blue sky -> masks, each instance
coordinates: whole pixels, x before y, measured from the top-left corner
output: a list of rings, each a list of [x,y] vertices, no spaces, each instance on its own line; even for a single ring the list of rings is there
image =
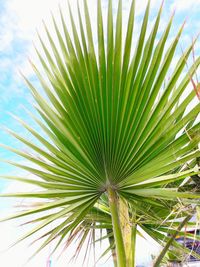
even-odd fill
[[[34,80],[34,76],[28,62],[28,57],[37,62],[32,43],[33,41],[37,46],[38,42],[36,35],[36,27],[42,34],[42,18],[46,21],[47,25],[51,25],[50,18],[50,9],[57,17],[58,11],[58,2],[64,9],[67,1],[49,0],[0,0],[0,128],[0,143],[18,148],[27,149],[18,142],[2,130],[6,127],[10,128],[29,139],[33,138],[11,117],[10,112],[31,123],[32,123],[26,113],[24,107],[30,111],[35,112],[32,106],[33,102],[32,98],[19,73],[19,69],[30,79]],[[174,37],[185,18],[187,19],[186,25],[180,43],[184,49],[192,40],[200,30],[200,0],[166,0],[164,6],[163,14],[161,22],[161,33],[168,20],[171,13],[175,10],[175,18],[171,33],[171,40]],[[147,0],[136,0],[136,18],[135,37],[137,34]],[[7,174],[21,174],[21,171],[7,164],[0,162],[0,175]],[[0,158],[11,160],[21,161],[22,159],[17,157],[11,153],[0,147]],[[161,0],[152,0],[152,6],[150,20],[150,27],[160,4]],[[124,25],[126,24],[126,19],[128,15],[128,10],[131,0],[123,1]],[[11,187],[12,189],[12,184],[2,180],[0,183],[0,192],[4,191]],[[91,11],[95,8],[95,0],[88,0]],[[195,49],[196,56],[200,54],[200,39]],[[106,12],[107,0],[103,0],[103,11],[105,16]],[[9,202],[3,202],[0,203],[0,207],[7,206]],[[179,55],[181,54],[180,44],[176,54]],[[70,0],[73,9],[76,1]],[[92,18],[95,19],[95,12],[91,12]],[[113,1],[115,10],[117,1]],[[174,62],[178,58],[175,56]],[[10,267],[8,264],[6,267]]]

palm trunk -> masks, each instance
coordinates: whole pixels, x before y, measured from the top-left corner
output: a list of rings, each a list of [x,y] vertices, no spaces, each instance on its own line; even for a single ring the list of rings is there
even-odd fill
[[[117,258],[118,267],[127,267],[126,262],[126,257],[124,243],[123,239],[122,234],[120,223],[119,214],[119,202],[118,197],[116,193],[112,188],[108,188],[107,190],[109,202],[110,209],[112,220],[113,230],[115,242]]]
[[[119,201],[119,202],[120,222],[124,244],[125,248],[126,260],[127,267],[134,267],[133,256],[132,250],[133,252],[134,250],[134,248],[132,246],[132,231],[130,222],[129,213],[128,204],[126,200],[122,198],[120,198]]]

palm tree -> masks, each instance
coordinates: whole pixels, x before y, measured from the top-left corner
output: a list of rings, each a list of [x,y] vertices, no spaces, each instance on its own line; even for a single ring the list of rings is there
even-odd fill
[[[200,155],[200,151],[196,148],[200,138],[199,131],[199,123],[196,119],[200,110],[200,106],[196,103],[188,112],[188,107],[198,95],[198,84],[190,91],[187,87],[200,63],[199,57],[184,75],[188,57],[193,50],[194,42],[185,50],[175,66],[172,62],[183,28],[183,24],[167,50],[166,45],[173,19],[172,15],[158,42],[156,42],[162,8],[158,12],[152,31],[148,34],[148,22],[150,6],[150,0],[146,8],[137,45],[132,56],[132,48],[135,4],[134,0],[131,5],[125,41],[122,37],[122,1],[119,0],[116,21],[114,25],[113,18],[112,0],[108,2],[107,36],[105,36],[100,0],[97,5],[97,47],[95,46],[88,8],[86,0],[84,0],[84,13],[85,23],[78,3],[78,11],[79,27],[75,22],[69,5],[69,9],[73,39],[69,33],[62,9],[60,10],[61,28],[52,16],[57,40],[53,39],[47,28],[44,24],[49,43],[48,47],[39,35],[43,51],[36,50],[44,71],[45,75],[32,63],[32,67],[46,94],[45,98],[30,81],[24,78],[33,95],[40,118],[31,115],[41,128],[45,135],[35,130],[28,124],[20,120],[23,126],[37,139],[36,143],[28,141],[20,135],[10,131],[12,135],[30,148],[33,154],[12,148],[7,148],[29,161],[31,165],[9,162],[31,173],[34,177],[6,177],[37,185],[43,189],[37,192],[30,192],[1,195],[8,197],[41,198],[45,200],[42,205],[11,216],[8,220],[38,213],[38,225],[20,240],[28,237],[53,222],[57,226],[44,234],[45,240],[39,251],[57,237],[58,241],[55,250],[62,244],[69,234],[74,232],[102,197],[107,196],[117,257],[117,267],[134,266],[135,239],[136,229],[134,210],[138,209],[146,203],[156,207],[160,201],[173,200],[180,198],[191,203],[196,201],[199,197],[198,193],[187,189],[179,190],[180,181],[189,176],[198,174],[198,170],[194,168],[184,171],[185,166]],[[169,68],[173,70],[170,79],[167,79]],[[47,215],[42,213],[48,210],[52,211]]]

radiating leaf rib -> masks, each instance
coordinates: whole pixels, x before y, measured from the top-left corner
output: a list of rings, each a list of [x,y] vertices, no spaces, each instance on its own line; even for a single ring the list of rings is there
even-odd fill
[[[108,179],[111,174],[110,163],[111,165],[111,155],[110,155],[112,143],[111,136],[110,128],[111,126],[111,120],[112,100],[112,82],[113,68],[114,48],[113,27],[113,17],[112,4],[112,0],[109,0],[108,4],[107,25],[107,56],[106,60],[107,66],[107,78],[106,82],[107,82],[106,86],[107,94],[106,111],[107,109],[106,128],[106,137],[108,141],[108,147],[106,152],[107,156],[107,165],[106,163],[107,179]]]
[[[88,147],[91,147],[91,142],[88,143],[88,134],[86,137],[84,132],[83,134],[80,124],[79,126],[79,119],[78,122],[76,118],[71,119],[68,113],[64,112],[64,113],[61,111],[60,114],[61,117],[65,117],[66,122],[68,122],[69,123],[65,123],[68,125],[68,129],[69,127],[70,124],[72,126],[71,129],[69,129],[71,131],[72,135],[77,137],[77,139],[79,139],[79,135],[81,135],[83,140],[85,140],[84,145]],[[60,103],[55,103],[55,98],[52,99],[52,94],[50,98],[50,99],[55,108],[57,107],[58,108],[55,110],[59,111],[64,109],[58,104]],[[85,147],[81,146],[85,154],[87,154],[87,157],[90,158],[91,161],[93,161],[93,157],[94,153],[94,151],[92,155],[90,154],[92,153],[88,154],[88,149],[85,149]],[[40,75],[39,77],[39,73],[37,70],[37,75],[42,84],[43,88],[47,88],[47,87],[44,81]],[[79,143],[80,145],[80,142]]]
[[[108,143],[107,145],[106,130],[106,126],[107,110],[106,103],[107,99],[106,82],[107,77],[106,76],[106,61],[104,39],[103,19],[102,14],[101,2],[102,1],[98,0],[97,9],[97,20],[98,40],[98,59],[99,81],[99,94],[100,103],[99,101],[100,109],[100,113],[102,124],[102,149],[104,165],[104,169],[106,169],[107,154],[106,154]]]
[[[48,189],[68,190],[73,190],[80,189],[80,190],[84,189],[88,189],[88,187],[86,184],[78,182],[78,183],[73,180],[70,182],[70,180],[66,178],[64,182],[60,183],[62,182],[45,182],[40,180],[36,180],[28,178],[15,176],[7,176],[3,175],[5,176],[0,176],[2,178],[10,180],[15,180],[21,182],[28,183],[34,185],[36,185],[43,188]],[[95,188],[94,189],[95,191]]]
[[[151,132],[151,128],[149,127],[156,127],[154,125],[156,124],[154,122],[156,119],[154,115],[154,112],[151,118],[153,120],[150,122],[152,126],[147,125],[144,131],[143,135],[145,136],[146,134],[146,140],[148,136],[148,134],[149,136]],[[173,115],[171,115],[171,118],[174,118],[175,117],[175,113],[173,117]],[[163,122],[165,120],[162,120],[162,124]],[[191,102],[191,99],[187,99],[190,100]],[[162,119],[158,120],[161,121],[161,120]]]
[[[79,40],[77,31],[76,30],[75,24],[73,18],[73,17],[70,6],[69,7],[70,17],[72,26],[73,34],[75,42],[77,54],[82,68],[85,66],[85,74],[87,77],[88,73],[88,64],[87,66],[88,58],[88,54],[86,57],[86,55],[83,55]],[[96,149],[96,150],[100,148],[96,147],[96,145],[97,145],[95,140],[93,140],[93,145]],[[92,100],[93,109],[94,107],[94,100],[92,97],[89,101],[90,104]],[[90,131],[93,129],[89,128],[91,129],[88,128],[88,136],[90,139]],[[88,85],[90,87],[92,86],[88,83],[87,83],[85,92],[86,92],[87,95],[87,89]],[[89,112],[91,112],[89,116],[91,117],[93,116],[92,111]],[[96,125],[91,126],[96,128]],[[87,78],[86,81],[90,79],[88,78]],[[84,79],[85,79],[84,75],[83,78]],[[84,56],[85,56],[85,60],[84,57]],[[81,71],[82,73],[82,70]],[[89,100],[89,97],[88,98]],[[91,107],[91,104],[90,105]],[[87,121],[86,122],[87,124]]]
[[[95,189],[93,190],[89,189],[91,190],[54,190],[49,190],[38,192],[17,193],[15,194],[10,193],[6,194],[0,194],[0,197],[9,197],[30,198],[59,198],[66,197],[75,196],[78,194],[85,196],[87,196],[96,195],[96,191]]]
[[[69,35],[67,31],[63,16],[61,12],[61,16],[64,30],[66,38],[69,48],[70,50],[72,47],[72,43],[70,39]],[[88,80],[84,77],[87,76],[87,71],[86,69],[86,74],[85,76],[83,72],[83,74],[81,79],[79,79],[79,82],[86,81]],[[73,25],[74,25],[72,16],[71,16],[73,32],[75,37],[76,42],[77,41],[76,34]],[[76,65],[75,69],[80,68],[78,61],[76,60],[71,61],[74,62]],[[88,106],[87,104],[87,108],[83,114],[84,117],[88,112],[88,108],[90,107],[90,103]],[[89,118],[85,120],[85,124],[91,123],[92,122]],[[95,126],[93,122],[93,124],[91,127],[87,128],[91,130],[94,128],[95,130],[96,124]],[[76,57],[74,50],[75,49],[72,49],[72,53],[74,54],[73,58],[77,58]],[[93,141],[93,146],[99,145],[97,143],[97,142]],[[79,74],[82,74],[83,69],[81,69],[80,69]],[[85,64],[84,65],[82,61],[81,66],[82,68],[86,65]],[[88,91],[86,90],[86,94],[88,97]],[[70,69],[71,67],[69,64],[68,68]],[[90,113],[93,117],[93,113],[91,112]],[[84,88],[84,86],[80,86],[82,87],[83,90]],[[83,59],[81,56],[81,60],[83,61]],[[98,147],[97,149],[94,151],[98,151]],[[86,87],[87,89],[88,85],[86,85]],[[97,159],[97,161],[99,157],[98,155]],[[79,55],[82,53],[78,53]],[[80,111],[82,111],[81,108]],[[91,137],[90,135],[89,138]],[[91,101],[90,99],[89,101]],[[76,43],[77,45],[77,42]],[[90,85],[89,86],[90,88]],[[84,97],[84,94],[83,95]],[[90,98],[90,95],[89,96]],[[94,105],[93,106],[94,108]]]
[[[97,128],[96,137],[95,135],[96,141],[97,146],[98,144],[98,149],[100,152],[99,156],[98,156],[101,161],[101,169],[103,170],[102,166],[104,166],[104,160],[102,148],[103,147],[102,142],[103,131],[101,127],[100,128],[100,124],[99,119],[101,122],[101,126],[102,124],[102,112],[100,102],[101,102],[100,85],[98,81],[98,72],[96,58],[95,54],[87,49],[86,44],[85,35],[84,33],[80,12],[79,10],[79,18],[81,33],[82,38],[84,45],[84,55],[86,59],[87,70],[88,74],[88,78],[90,85],[91,93],[93,101],[93,114],[96,114],[96,122],[95,127]],[[92,42],[91,37],[90,35],[88,42]],[[101,176],[105,176],[104,172]],[[87,19],[89,22],[89,16]],[[90,30],[87,31],[90,32]],[[91,47],[93,46],[92,44]]]
[[[152,145],[146,153],[142,155],[144,159],[146,159],[148,154],[148,156],[147,163],[151,161],[154,157],[155,159],[153,160],[161,160],[167,156],[165,155],[171,155],[171,156],[179,150],[179,149],[188,144],[190,140],[194,138],[195,140],[197,137],[197,143],[199,138],[198,129],[200,124],[198,122],[196,125],[184,132],[181,136],[174,140],[170,140],[171,138],[169,139],[161,137],[160,140],[159,140]],[[143,165],[144,163],[140,161],[141,162],[138,161],[139,164]],[[189,139],[190,134],[193,138]],[[167,139],[168,143],[164,141],[166,141]],[[161,142],[161,146],[160,144]],[[173,154],[172,153],[173,150]],[[158,156],[159,154],[159,158]]]
[[[164,105],[164,104],[168,98],[170,93],[171,93],[172,89],[175,85],[183,70],[186,64],[186,62],[193,48],[194,44],[193,42],[189,48],[188,48],[184,54],[179,60],[175,68],[175,70],[172,75],[170,80],[169,80],[168,84],[165,89],[162,96],[154,110],[152,116],[153,114],[153,117],[157,116],[162,109],[163,109]],[[195,63],[194,67],[196,65],[196,61]],[[152,117],[151,119],[153,119]],[[198,62],[197,63],[198,65]],[[190,74],[191,76],[191,73]]]
[[[116,128],[118,117],[117,107],[118,105],[120,94],[120,84],[121,78],[122,50],[122,1],[120,0],[118,2],[118,8],[116,22],[115,40],[114,45],[113,71],[112,84],[112,88],[110,88],[112,91],[112,95],[111,104],[112,102],[111,108],[112,106],[111,113],[111,124],[110,129],[111,135],[110,133],[111,145],[111,151],[110,149],[111,157],[111,162],[113,162],[115,157],[116,136],[117,128]],[[112,170],[112,179],[114,178],[113,176],[115,175]],[[113,164],[110,165],[111,169],[113,170]]]
[[[123,58],[122,73],[121,72],[122,77],[121,78],[121,87],[120,89],[122,93],[120,94],[123,96],[125,81],[126,81],[127,73],[129,65],[130,59],[131,49],[133,32],[135,13],[135,0],[132,0],[131,6],[130,9],[129,18],[127,28],[125,43]]]
[[[60,170],[60,174],[67,174],[76,175],[77,173],[77,171],[73,170],[70,165],[66,162],[60,160],[55,157],[54,157],[53,153],[52,155],[48,153],[48,152],[41,149],[37,146],[21,137],[13,132],[9,131],[9,133],[26,145],[31,148],[38,153],[38,158],[36,157],[34,157],[27,153],[25,153],[19,150],[14,149],[10,147],[2,145],[1,146],[8,150],[9,150],[25,158],[29,159],[32,157],[33,160],[29,160],[39,165],[43,163],[42,162],[45,164],[49,164],[49,166],[55,166],[55,170],[58,169]],[[80,174],[84,176],[82,173]],[[42,157],[42,161],[41,159]]]
[[[133,185],[133,188],[142,188],[146,187],[159,186],[166,183],[167,182],[169,183],[179,179],[184,179],[186,177],[194,175],[199,173],[200,172],[196,169],[191,169],[186,171],[174,174],[165,175],[151,179],[148,179],[142,182],[140,182],[137,184]]]
[[[19,118],[15,117],[28,131],[40,141],[49,152],[53,152],[48,154],[46,150],[42,150],[39,146],[33,145],[35,144],[31,142],[26,140],[26,139],[15,133],[10,130],[8,130],[9,134],[13,135],[16,138],[20,140],[20,141],[28,146],[50,161],[56,164],[60,167],[65,168],[65,170],[70,170],[75,173],[78,173],[77,170],[78,169],[72,168],[72,163],[67,159],[64,154],[60,153],[60,151],[39,134],[27,124],[21,120]],[[81,175],[85,175],[82,170]],[[70,166],[69,163],[69,161],[70,162]]]
[[[162,161],[159,165],[160,167],[155,166],[157,165],[152,166],[152,163],[151,165],[152,167],[148,170],[146,169],[150,166],[144,166],[147,168],[141,168],[128,178],[125,180],[124,181],[122,184],[131,184],[135,182],[139,182],[149,178],[159,176],[166,173],[171,170],[172,170],[177,167],[184,164],[188,161],[194,158],[199,156],[200,152],[197,150],[179,159],[174,160],[172,157],[173,161],[170,161],[166,160],[167,164],[166,163],[161,165]]]
[[[74,135],[73,137],[69,130],[63,124],[61,120],[51,108],[44,98],[41,97],[37,91],[30,82],[26,79],[26,81],[33,94],[33,95],[40,106],[48,115],[48,116],[52,121],[60,126],[60,130],[62,130],[68,137],[68,141],[69,139],[71,144],[73,144],[80,152],[80,148],[79,146],[75,140]]]
[[[70,207],[71,208],[66,210],[69,211],[74,209],[77,208],[77,203],[78,201],[78,206],[85,203],[86,202],[88,202],[88,197],[82,196],[75,196],[77,197],[72,196],[74,197],[69,197],[65,199],[57,200],[45,203],[37,208],[31,209],[32,210],[23,211],[5,218],[1,219],[1,221],[5,221],[33,214],[42,212],[48,210],[60,207],[64,207],[68,205],[72,206]],[[47,216],[49,216],[48,214]]]
[[[41,160],[41,159],[23,152],[10,147],[6,147],[4,146],[6,149],[11,151],[23,157],[33,163],[36,164],[41,168],[49,172],[56,174],[60,176],[64,176],[65,177],[63,180],[65,179],[66,183],[71,178],[72,182],[73,180],[73,179],[78,182],[80,179],[80,181],[91,180],[91,182],[95,180],[98,182],[98,179],[82,175],[83,174],[78,174],[77,176],[76,172],[74,175],[73,171],[68,171],[66,166],[63,168],[45,161]],[[23,168],[25,166],[18,164],[15,165]],[[26,166],[25,169],[27,169]]]
[[[199,112],[198,106],[197,105],[196,110],[196,111],[192,112],[180,120],[178,123],[174,124],[173,123],[175,116],[172,115],[168,121],[172,123],[168,125],[168,122],[164,127],[164,125],[157,130],[160,130],[152,133],[154,134],[148,138],[150,139],[148,139],[137,153],[136,155],[132,155],[133,158],[135,163],[134,168],[138,167],[138,164],[144,163],[140,161],[141,157],[143,160],[143,157],[146,151],[146,154],[150,155],[154,152],[157,152],[157,156],[159,152],[160,151],[165,148],[166,145],[170,143],[179,131],[187,125],[187,124],[191,119],[190,115],[195,117]],[[148,160],[152,159],[149,156]],[[194,96],[193,91],[192,94]],[[139,157],[136,156],[139,155]]]
[[[162,123],[164,121],[163,116],[160,117],[158,122],[155,124],[156,117],[158,117],[160,112],[163,107],[162,105],[162,101],[166,102],[170,92],[171,92],[171,90],[177,81],[178,78],[181,73],[182,70],[185,65],[185,61],[183,58],[178,62],[177,67],[177,69],[172,76],[171,80],[170,80],[168,85],[164,92],[163,97],[164,95],[164,101],[162,97],[158,103],[158,105],[152,113],[151,119],[147,125],[146,125],[144,134],[146,134],[146,132],[152,132],[152,128],[155,131],[154,129],[157,127],[154,127],[160,124],[158,124],[162,119]],[[170,118],[177,117],[175,114],[171,114]],[[191,52],[192,47],[190,47],[187,55],[189,56],[190,50]],[[165,119],[167,119],[166,115],[168,115],[165,112]],[[193,99],[188,99],[188,101],[190,101]],[[188,104],[190,102],[186,103]],[[167,110],[170,111],[170,109]],[[187,106],[186,104],[185,107]]]
[[[157,148],[158,150],[159,146],[169,143],[172,138],[174,138],[177,133],[191,120],[192,120],[192,118],[196,117],[196,114],[198,114],[200,109],[200,105],[199,107],[198,105],[192,110],[183,118],[176,124],[174,126],[172,123],[171,127],[168,128],[166,132],[162,133],[161,139],[160,141],[157,136],[154,136],[154,139],[150,139],[152,144],[155,143],[153,144],[159,143],[159,144]],[[132,155],[132,158],[134,158],[134,162],[137,157],[135,154],[137,155],[136,153]],[[145,148],[148,148],[147,144],[145,144],[139,149],[142,149],[145,145]],[[140,152],[140,158],[142,155]],[[164,140],[164,142],[162,141],[161,140]],[[141,152],[143,153],[146,151]],[[155,140],[158,139],[157,141]],[[132,165],[131,163],[130,166]]]
[[[158,129],[157,127],[157,131],[154,131],[149,139],[148,143],[151,140],[152,136],[157,136],[157,137],[162,133],[163,135],[163,129],[167,129],[167,127],[171,126],[174,121],[174,118],[178,118],[178,114],[182,115],[182,114],[185,110],[185,108],[188,104],[189,103],[194,99],[195,95],[192,91],[191,93],[185,100],[182,104],[175,112],[175,114],[171,114],[171,115],[167,121],[167,122],[164,126],[163,121],[159,127]],[[156,145],[149,147],[149,150],[147,150],[146,155],[148,155],[148,161],[153,157],[149,156],[155,152],[159,151],[158,147]],[[144,156],[145,151],[144,150],[142,154],[140,154],[140,159],[142,156],[142,163],[146,158]],[[155,147],[156,149],[156,151],[152,148]],[[137,161],[139,162],[139,157]],[[193,117],[196,118],[196,116]],[[195,119],[191,120],[194,121],[194,120]],[[148,146],[147,147],[148,149]],[[140,162],[141,164],[141,161]]]
[[[62,147],[63,150],[67,152],[66,153],[69,157],[70,155],[71,160],[77,163],[78,157],[79,159],[79,166],[80,166],[85,170],[88,172],[89,170],[91,173],[95,173],[96,176],[99,177],[99,175],[96,171],[96,169],[92,168],[87,163],[84,165],[81,158],[80,158],[77,154],[75,158],[71,152],[70,154],[69,147],[69,143],[67,143],[67,148],[66,145],[64,145],[67,141],[65,137],[55,126],[46,116],[42,111],[37,109],[40,114],[45,121],[54,133],[57,138],[60,138],[56,141],[59,141],[59,147]],[[86,166],[87,164],[87,168]]]
[[[150,95],[147,103],[145,106],[145,110],[143,114],[142,115],[142,120],[141,120],[139,125],[141,125],[142,122],[145,122],[145,126],[147,123],[146,119],[150,116],[150,111],[153,106],[155,101],[158,94],[158,92],[162,84],[168,70],[171,62],[174,55],[177,44],[182,32],[183,28],[182,26],[178,33],[170,47],[166,53],[165,57],[160,70],[154,86]],[[141,127],[138,127],[137,129],[138,133],[141,129]]]
[[[49,98],[54,106],[60,114],[61,117],[65,117],[66,119],[72,127],[72,132],[74,132],[74,135],[78,136],[80,134],[77,134],[81,131],[83,138],[84,136],[84,134],[82,130],[83,129],[85,128],[81,120],[81,126],[80,123],[80,116],[78,113],[78,119],[76,114],[76,116],[73,116],[77,113],[73,112],[73,113],[69,111],[71,111],[72,105],[69,104],[71,104],[68,100],[66,103],[66,98],[65,96],[63,100],[63,93],[57,90],[56,91],[59,98],[60,102],[59,102],[55,96],[51,92],[51,90],[45,82],[41,75],[40,76],[39,72],[33,64],[32,63],[33,68]],[[50,75],[48,70],[47,69],[47,74],[54,88],[58,88],[56,86],[56,82],[58,81],[60,82],[59,78],[57,77],[56,81],[53,80],[52,75]],[[41,61],[43,62],[42,59],[38,52],[38,56],[39,56]],[[61,83],[62,87],[65,87],[66,86]],[[68,107],[66,107],[66,105],[68,102]],[[60,103],[61,102],[63,105],[62,107]],[[66,77],[66,75],[64,74],[62,75]],[[67,113],[66,111],[67,109]],[[76,124],[76,128],[75,126]]]
[[[102,131],[101,127],[102,123],[100,115],[101,114],[100,99],[99,91],[98,74],[97,63],[93,40],[92,31],[89,13],[87,2],[88,1],[84,0],[84,10],[86,27],[88,46],[88,63],[89,74],[91,85],[91,87],[93,91],[94,104],[95,104],[93,111],[96,114],[97,132],[99,140],[98,142],[101,144],[102,136]]]
[[[138,100],[137,100],[141,93],[139,89],[140,88],[143,81],[142,79],[145,75],[147,69],[150,62],[151,55],[153,50],[154,40],[155,42],[156,34],[158,29],[162,8],[162,4],[161,7],[157,16],[155,24],[153,29],[146,43],[140,66],[133,86],[135,92],[137,92],[136,100],[134,104],[135,109],[137,110],[137,106]],[[121,108],[123,108],[119,121],[120,122],[118,126],[119,136],[123,128],[123,121],[125,121],[124,115],[124,110],[126,107],[125,103],[126,103],[128,99],[128,95],[124,92],[124,97],[122,93],[121,98],[125,97],[124,100],[121,100]],[[119,165],[121,160],[121,156],[123,155],[120,150],[122,147],[122,143],[124,142],[120,142],[119,147],[117,151],[120,156],[118,159],[117,165]],[[123,131],[122,136],[126,137],[125,131]],[[130,16],[134,16],[131,13]],[[124,71],[123,69],[122,74],[122,76]],[[119,139],[117,140],[120,140],[120,136]]]
[[[92,173],[89,175],[88,174],[87,172],[83,171],[83,170],[80,165],[74,164],[74,162],[69,158],[65,152],[65,150],[61,143],[60,143],[50,131],[39,119],[29,112],[28,112],[29,114],[38,124],[50,138],[55,145],[60,149],[62,149],[62,151],[54,149],[52,150],[51,148],[51,151],[60,159],[58,160],[64,161],[64,164],[68,166],[66,167],[74,172],[74,173],[83,175],[85,176],[90,176],[94,177],[94,173]],[[33,134],[33,131],[23,123],[23,126],[29,130],[40,142],[42,137],[39,135],[35,135],[35,131]],[[42,142],[48,149],[49,147],[49,145],[43,142],[44,140],[44,138],[43,137]],[[22,121],[21,122],[22,124]]]
[[[37,169],[39,168],[35,168],[31,167],[21,164],[10,161],[7,161],[7,163],[20,168],[29,172],[47,181],[58,182],[66,182],[73,183],[73,175],[71,178],[70,174],[66,176],[64,175],[59,175],[53,174],[43,171]],[[88,186],[91,186],[91,188],[97,188],[99,187],[99,183],[96,179],[88,177],[87,179],[83,178],[80,176],[78,176],[78,179],[74,179],[74,183],[77,184],[83,184],[83,185],[88,183]],[[96,185],[95,186],[95,187],[92,186]],[[101,191],[101,186],[100,189]]]
[[[125,44],[123,58],[121,74],[120,90],[120,94],[118,99],[117,108],[117,112],[116,117],[120,116],[122,108],[124,108],[122,104],[125,102],[121,99],[124,99],[125,94],[126,90],[126,82],[128,74],[130,58],[131,49],[133,30],[134,25],[135,7],[135,0],[133,0],[131,6],[129,16],[128,24],[127,28]],[[123,123],[119,123],[120,120],[118,119],[118,129],[121,129],[120,126]],[[120,134],[121,131],[119,130],[119,133],[117,137],[117,141],[119,140]]]
[[[163,54],[164,46],[170,30],[172,22],[172,18],[171,18],[167,26],[165,31],[155,49],[154,54],[152,58],[152,61],[147,74],[140,90],[142,90],[143,94],[142,93],[140,99],[139,103],[137,103],[140,109],[143,109],[148,97],[148,95],[154,80],[158,69],[160,65],[162,54]],[[127,123],[121,128],[124,129],[123,133],[122,142],[124,145],[121,150],[120,153],[122,155],[121,160],[121,164],[119,164],[123,166],[120,166],[119,173],[123,170],[124,166],[123,167],[124,159],[126,157],[129,146],[127,146],[127,144],[128,140],[130,144],[130,142],[129,135],[131,130],[136,132],[136,128],[132,126],[134,121],[133,121],[131,116],[135,115],[135,112],[133,108],[134,107],[134,103],[133,99],[131,95],[129,95],[127,99],[126,110],[126,112],[124,116],[127,120],[123,120]],[[132,91],[131,90],[132,94],[134,93],[133,89]],[[130,104],[129,101],[133,101]],[[131,80],[131,75],[130,78]],[[126,139],[123,138],[125,137]]]
[[[179,38],[182,31],[182,27],[178,34],[169,50],[171,52],[167,52],[168,56],[166,57],[162,67],[161,68],[160,73],[158,76],[157,81],[155,81],[155,85],[153,89],[152,88],[151,97],[149,94],[149,99],[145,106],[144,107],[145,109],[139,113],[138,113],[141,119],[142,117],[142,121],[138,120],[138,122],[135,126],[134,129],[136,129],[134,136],[135,144],[136,144],[132,149],[131,151],[135,150],[136,152],[142,141],[145,137],[147,140],[148,135],[146,133],[147,130],[144,128],[147,124],[148,120],[148,117],[151,118],[150,113],[150,111],[152,107],[158,92],[168,69],[174,53]],[[130,151],[129,154],[131,153]]]

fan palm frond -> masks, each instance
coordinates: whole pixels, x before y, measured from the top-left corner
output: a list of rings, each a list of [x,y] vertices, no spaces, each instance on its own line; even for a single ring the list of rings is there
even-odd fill
[[[53,38],[45,24],[44,26],[48,41],[48,46],[39,35],[42,51],[36,50],[45,75],[31,62],[33,69],[46,95],[41,94],[29,80],[24,77],[37,104],[36,108],[41,118],[31,115],[48,138],[44,138],[42,134],[33,129],[30,125],[20,120],[21,124],[38,140],[35,144],[13,132],[9,132],[34,152],[30,154],[13,148],[7,148],[29,161],[32,165],[10,162],[10,163],[29,172],[33,175],[31,179],[25,177],[13,178],[39,186],[42,191],[10,194],[0,196],[46,199],[43,205],[9,217],[11,219],[38,213],[38,225],[20,240],[28,237],[51,223],[64,217],[63,222],[58,224],[52,231],[46,233],[46,238],[41,249],[58,236],[58,241],[55,249],[60,245],[69,233],[75,231],[101,197],[107,193],[111,213],[118,263],[120,267],[129,266],[124,260],[127,256],[124,247],[124,242],[119,223],[118,203],[120,199],[124,199],[126,203],[135,204],[138,209],[143,202],[155,203],[165,199],[173,200],[177,198],[199,200],[199,192],[179,191],[177,185],[168,186],[170,182],[183,180],[187,176],[198,174],[198,169],[194,168],[183,171],[179,168],[200,156],[200,152],[197,147],[200,139],[199,123],[196,119],[200,110],[200,105],[196,104],[188,111],[190,105],[197,96],[194,89],[187,88],[200,63],[199,56],[185,74],[187,60],[193,49],[194,43],[189,46],[180,57],[175,67],[172,63],[184,26],[182,25],[168,48],[166,46],[173,19],[172,15],[158,42],[156,42],[161,14],[162,6],[159,10],[152,30],[148,36],[148,24],[150,8],[150,1],[148,1],[137,45],[133,53],[132,49],[133,35],[135,4],[134,0],[131,5],[125,41],[122,37],[122,1],[119,0],[116,22],[113,21],[112,1],[109,0],[107,22],[107,37],[105,31],[100,0],[97,1],[97,48],[94,41],[87,1],[84,0],[84,19],[78,4],[78,14],[79,26],[75,23],[72,12],[69,6],[72,33],[71,37],[64,15],[64,11],[60,9],[61,28],[56,18],[52,17],[57,40]],[[166,79],[169,69],[173,70],[170,79]],[[52,211],[48,216],[41,215],[46,210]],[[53,212],[58,207],[59,211]]]

